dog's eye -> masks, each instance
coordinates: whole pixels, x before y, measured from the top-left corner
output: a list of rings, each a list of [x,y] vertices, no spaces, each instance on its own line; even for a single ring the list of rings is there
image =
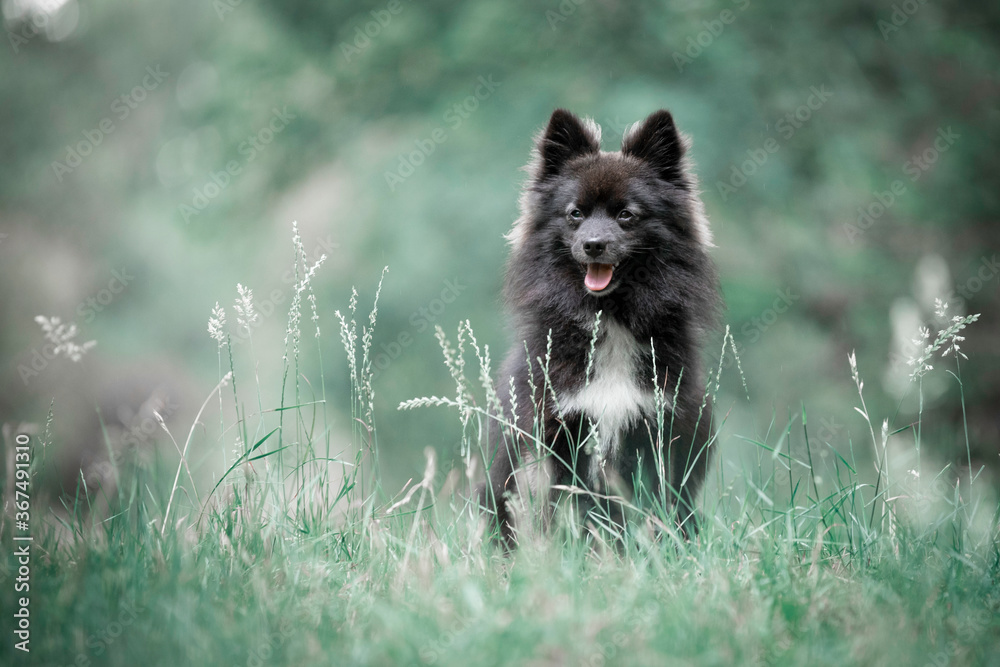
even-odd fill
[[[618,215],[618,220],[621,221],[626,222],[631,220],[635,217],[633,213],[627,210],[622,210]]]
[[[578,209],[572,209],[569,214],[569,218],[574,221],[581,221],[584,217],[583,213]]]

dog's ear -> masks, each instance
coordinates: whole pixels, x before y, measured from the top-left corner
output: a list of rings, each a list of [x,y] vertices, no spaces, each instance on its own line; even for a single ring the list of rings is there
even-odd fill
[[[600,128],[592,120],[582,120],[565,109],[555,109],[545,130],[536,142],[540,162],[536,171],[536,177],[541,180],[558,174],[570,159],[586,154],[600,152]]]
[[[671,114],[665,110],[658,110],[643,121],[632,126],[626,131],[621,148],[622,154],[634,156],[650,164],[664,180],[677,183],[682,182],[683,168],[682,159],[685,152],[685,144],[677,130]]]

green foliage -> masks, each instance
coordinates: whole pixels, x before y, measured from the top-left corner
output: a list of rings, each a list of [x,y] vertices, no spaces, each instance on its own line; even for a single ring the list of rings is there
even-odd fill
[[[693,543],[680,539],[665,503],[639,496],[629,504],[629,526],[614,526],[598,512],[584,521],[568,510],[546,535],[524,528],[517,551],[508,556],[490,539],[468,497],[493,390],[488,351],[464,323],[455,346],[439,331],[445,362],[455,384],[455,397],[415,399],[400,407],[451,406],[458,410],[465,444],[462,468],[441,470],[429,447],[422,481],[390,494],[380,481],[370,362],[381,282],[371,312],[359,333],[355,292],[340,329],[351,384],[352,446],[339,453],[330,427],[287,381],[277,409],[248,414],[235,390],[236,423],[220,422],[215,448],[236,441],[239,456],[207,494],[199,494],[195,477],[180,474],[188,462],[189,443],[176,447],[179,457],[116,470],[117,490],[94,498],[85,487],[34,525],[31,664],[469,664],[703,664],[708,665],[991,664],[999,658],[1000,504],[981,479],[960,480],[950,468],[928,480],[925,469],[903,479],[891,478],[887,444],[900,432],[870,430],[878,466],[873,480],[828,444],[811,439],[806,411],[743,439],[753,463],[733,472],[733,461],[716,458],[717,490],[702,495],[702,529]],[[283,377],[300,364],[300,318],[292,308]],[[249,385],[233,362],[204,404],[203,412],[239,381],[245,393]],[[239,317],[254,320],[253,294],[241,292]],[[865,421],[871,423],[854,357],[850,358]],[[8,583],[18,566],[9,549],[2,565]],[[799,420],[807,457],[792,451]],[[308,294],[310,271],[298,272],[297,293]],[[45,434],[35,446],[39,466],[51,444]],[[814,446],[836,455],[822,466]],[[3,659],[24,661],[7,642]],[[10,617],[11,596],[3,595],[0,612]],[[219,333],[220,351],[232,344]]]
[[[83,2],[74,29],[52,41],[13,16],[23,3],[4,2],[8,47],[0,57],[0,275],[2,298],[0,409],[5,422],[42,422],[53,399],[34,472],[53,498],[34,535],[32,662],[39,664],[467,664],[471,662],[576,664],[994,664],[998,657],[997,513],[990,468],[996,462],[1000,269],[996,262],[1000,125],[996,123],[1000,4],[946,5],[922,2],[761,3],[489,2],[196,2],[124,3]],[[530,539],[509,559],[483,540],[466,499],[489,397],[488,351],[505,349],[505,322],[499,302],[505,245],[532,136],[556,106],[596,118],[613,150],[625,126],[664,106],[688,135],[715,236],[731,334],[718,359],[716,467],[702,499],[705,524],[696,544],[674,540],[665,499],[638,499],[630,531],[588,530],[570,511],[547,539]],[[128,450],[113,437],[127,395],[137,366],[160,380],[174,372],[196,389],[173,394],[183,424],[177,438],[152,435]],[[950,329],[935,313],[934,298],[949,299],[960,320],[982,312],[966,346],[972,364],[908,342],[922,325]],[[49,358],[38,379],[19,373],[45,341],[34,320],[39,314],[79,327],[79,343],[98,342],[79,364]],[[255,288],[260,321],[250,329],[220,327],[218,355],[205,343],[203,317],[235,283]],[[135,277],[100,310],[87,305],[123,265]],[[344,297],[352,284],[378,299],[378,329]],[[110,469],[100,486],[89,486],[79,463],[95,456]],[[292,219],[302,226],[292,272],[281,252]],[[400,403],[425,394],[455,409],[394,410]],[[70,152],[97,135],[101,142],[67,172]],[[942,366],[910,382],[908,357]],[[457,339],[442,370],[438,348],[458,322]],[[18,564],[7,548],[0,579],[9,583]],[[14,601],[4,592],[0,612],[9,619]],[[0,647],[5,665],[13,654],[9,634]],[[333,353],[340,336],[351,363]],[[265,127],[273,140],[253,147]],[[394,270],[379,284],[377,266]]]
[[[391,264],[396,278],[381,299],[382,325],[372,347],[385,406],[447,386],[434,361],[434,326],[472,320],[483,342],[499,350],[507,333],[498,300],[506,246],[501,237],[516,215],[517,191],[533,135],[557,105],[596,118],[613,150],[625,126],[664,106],[694,140],[692,154],[713,224],[730,325],[760,400],[732,415],[745,428],[803,400],[823,419],[846,412],[851,400],[842,359],[853,348],[886,390],[870,397],[880,412],[916,416],[916,394],[904,395],[906,341],[916,333],[913,320],[888,315],[910,312],[926,324],[936,296],[983,315],[986,335],[971,343],[979,364],[966,370],[972,459],[993,462],[997,376],[995,231],[997,154],[996,94],[998,9],[916,2],[903,14],[891,3],[668,2],[636,5],[605,2],[421,3],[250,3],[86,3],[75,29],[56,42],[38,33],[1,56],[0,211],[10,238],[0,242],[3,282],[18,286],[4,302],[0,348],[8,362],[0,405],[12,414],[37,417],[55,393],[60,404],[82,403],[57,426],[59,443],[90,429],[97,388],[82,396],[54,381],[23,384],[17,371],[42,340],[32,320],[41,313],[70,322],[115,266],[126,265],[137,275],[126,291],[91,321],[79,321],[82,340],[98,340],[87,370],[122,377],[119,366],[154,357],[204,383],[211,377],[212,355],[190,344],[212,299],[238,281],[287,302],[293,297],[271,251],[298,218],[309,250],[326,236],[336,245],[316,292],[321,302],[334,303],[350,284],[373,288],[373,268]],[[462,434],[436,412],[398,414],[390,409],[379,415],[384,448],[393,455],[386,477],[397,485],[418,472],[425,444],[454,459]],[[925,408],[939,428],[933,454],[943,464],[965,456],[964,438],[949,438],[959,425],[959,393],[929,387]],[[53,169],[107,117],[115,127],[70,174]],[[438,128],[446,138],[394,189],[386,180]],[[169,73],[134,109],[118,101],[142,83],[150,66]],[[294,115],[261,151],[246,142],[270,123],[277,112]],[[499,85],[471,111],[454,111],[479,90],[481,76]],[[930,162],[922,157],[948,128],[958,137]],[[336,395],[350,389],[327,355],[326,374]],[[790,306],[772,320],[775,295],[789,294]],[[858,210],[880,205],[879,197],[893,202],[877,217]],[[206,206],[186,219],[182,209],[202,197]],[[721,396],[734,401],[742,388],[724,383]],[[267,320],[260,337],[282,331],[278,320]],[[461,286],[455,299],[441,308],[449,283]],[[942,262],[946,273],[924,271],[926,258]],[[27,24],[10,19],[8,35],[23,35]],[[856,423],[844,423],[837,441],[842,448]],[[217,177],[228,184],[210,198]]]

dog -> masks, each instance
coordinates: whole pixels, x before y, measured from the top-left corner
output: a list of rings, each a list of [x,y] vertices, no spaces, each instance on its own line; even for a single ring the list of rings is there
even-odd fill
[[[520,200],[520,215],[507,236],[511,248],[503,290],[517,338],[502,367],[487,438],[488,478],[479,490],[479,502],[506,544],[517,544],[517,500],[532,492],[544,495],[542,513],[548,518],[561,489],[582,490],[595,502],[634,493],[639,480],[658,497],[667,499],[686,537],[694,528],[694,499],[705,477],[710,451],[711,410],[702,376],[701,345],[716,326],[721,305],[717,275],[709,254],[713,237],[686,154],[690,141],[678,131],[668,110],[657,111],[625,131],[620,152],[601,151],[599,125],[558,108],[537,138]],[[657,404],[664,413],[658,430]]]

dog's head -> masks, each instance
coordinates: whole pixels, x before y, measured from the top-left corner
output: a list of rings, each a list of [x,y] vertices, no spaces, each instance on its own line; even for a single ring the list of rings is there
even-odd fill
[[[528,243],[539,243],[575,277],[588,294],[599,297],[609,294],[619,285],[628,265],[643,257],[677,248],[711,245],[711,236],[693,178],[685,164],[686,141],[678,132],[669,111],[659,110],[626,131],[620,152],[607,153],[600,150],[600,128],[590,119],[582,119],[560,108],[553,113],[545,130],[538,137],[533,161],[529,164],[530,177],[521,200],[522,215],[508,236],[516,252]]]

